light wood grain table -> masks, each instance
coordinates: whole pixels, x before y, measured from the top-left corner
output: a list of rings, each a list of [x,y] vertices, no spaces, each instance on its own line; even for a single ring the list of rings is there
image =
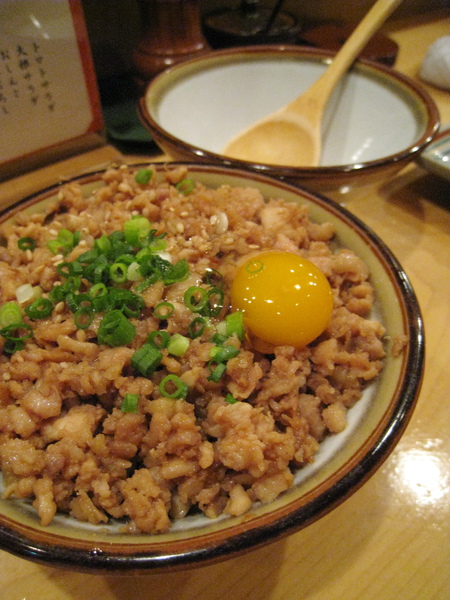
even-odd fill
[[[0,599],[5,600],[173,600],[301,600],[450,600],[450,195],[450,184],[413,164],[391,180],[333,197],[375,230],[399,259],[415,288],[424,316],[426,336],[426,365],[423,386],[415,413],[397,447],[378,472],[353,496],[321,520],[288,538],[242,556],[215,565],[163,575],[150,574],[133,577],[109,575],[87,575],[38,565],[0,551]],[[66,177],[101,168],[113,160],[162,160],[162,156],[122,156],[113,146],[106,146],[0,184],[0,203],[11,202]],[[400,45],[396,69],[414,78],[430,44],[439,37],[450,34],[448,11],[402,22],[391,21],[386,30]],[[426,86],[440,108],[442,123],[450,123],[450,92]]]

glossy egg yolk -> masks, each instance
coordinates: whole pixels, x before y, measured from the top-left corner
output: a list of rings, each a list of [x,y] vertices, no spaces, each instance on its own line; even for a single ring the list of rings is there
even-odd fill
[[[329,323],[333,307],[333,299],[330,286],[325,276],[313,263],[292,253],[277,251],[266,251],[253,256],[238,267],[231,289],[231,299],[232,309],[244,312],[245,325],[253,335],[267,343],[274,345],[289,345],[300,348],[317,338],[325,329]]]

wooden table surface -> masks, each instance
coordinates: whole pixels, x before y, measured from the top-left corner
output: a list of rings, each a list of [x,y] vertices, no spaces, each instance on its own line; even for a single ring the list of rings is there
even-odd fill
[[[258,600],[450,600],[450,337],[448,329],[450,322],[450,183],[426,172],[417,165],[411,165],[389,181],[332,196],[375,230],[399,259],[415,288],[424,316],[426,336],[426,362],[424,382],[416,410],[399,444],[378,472],[358,491],[338,508],[314,524],[288,538],[242,556],[215,565],[163,575],[150,574],[133,577],[109,575],[88,575],[41,566],[0,551],[0,598],[6,600],[150,600],[218,600],[223,598]],[[450,34],[449,10],[406,21],[391,21],[387,31],[400,47],[396,68],[414,78],[430,44],[439,37]],[[116,148],[105,146],[0,184],[0,203],[17,199],[66,177],[99,168],[122,156]],[[426,86],[440,108],[442,123],[450,123],[450,92]],[[130,161],[160,157],[125,156]]]

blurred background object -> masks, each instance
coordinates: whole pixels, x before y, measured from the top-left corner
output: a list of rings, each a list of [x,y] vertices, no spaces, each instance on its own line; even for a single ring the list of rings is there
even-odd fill
[[[263,44],[272,43],[295,43],[298,37],[299,29],[298,19],[292,14],[283,10],[284,0],[276,0],[273,6],[264,6],[260,0],[242,0],[237,7],[227,7],[207,13],[202,20],[202,27],[209,44],[214,48],[221,48],[230,46]]]
[[[209,48],[202,32],[200,12],[201,6],[201,0],[138,0],[140,12],[142,37],[132,51],[131,57],[132,69],[138,86],[143,86],[159,72],[181,60],[191,57]]]
[[[52,162],[56,157],[69,156],[104,144],[103,120],[97,85],[97,74],[92,60],[88,35],[83,14],[81,0],[61,0],[54,4],[40,0],[1,0],[0,8],[0,180]],[[77,111],[73,111],[73,101],[76,94]]]
[[[108,135],[114,143],[148,147],[152,140],[138,119],[135,106],[147,78],[152,78],[158,71],[182,59],[203,51],[203,47],[224,44],[223,40],[214,42],[208,29],[208,16],[226,14],[234,20],[245,20],[248,28],[252,21],[257,33],[246,37],[246,44],[258,42],[259,31],[265,26],[273,43],[291,43],[335,50],[343,41],[349,28],[361,18],[372,4],[373,0],[316,0],[312,2],[293,0],[150,0],[82,0],[99,87]],[[392,65],[395,61],[398,49],[395,43],[386,36],[380,34],[373,38],[361,55]],[[395,19],[440,9],[449,4],[449,0],[405,0],[395,13]],[[272,26],[267,29],[273,16]]]

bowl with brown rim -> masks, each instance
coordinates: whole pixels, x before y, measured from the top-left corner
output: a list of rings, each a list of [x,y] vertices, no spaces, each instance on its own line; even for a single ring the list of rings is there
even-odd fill
[[[331,223],[335,230],[334,244],[351,249],[367,264],[376,296],[376,315],[386,329],[386,353],[382,371],[354,407],[348,411],[348,424],[345,430],[324,440],[313,463],[295,472],[293,485],[272,502],[255,504],[242,516],[222,516],[212,519],[195,512],[175,521],[169,530],[160,534],[126,533],[115,520],[97,525],[81,522],[66,514],[57,514],[49,525],[41,525],[31,501],[8,498],[0,498],[0,548],[18,556],[47,565],[88,572],[113,572],[134,573],[148,571],[161,572],[209,564],[242,554],[299,531],[322,517],[347,499],[365,483],[386,460],[400,438],[411,416],[420,390],[424,358],[424,334],[421,314],[414,291],[407,276],[396,258],[372,230],[345,209],[326,199],[313,193],[249,170],[239,170],[214,164],[187,164],[189,177],[211,188],[223,186],[257,188],[265,199],[278,198],[307,206],[312,220],[318,223]],[[1,223],[9,222],[19,210],[26,210],[28,214],[39,214],[57,198],[61,188],[55,186],[4,209],[1,216]],[[105,185],[101,173],[91,173],[68,183],[81,185],[85,198]],[[159,178],[178,165],[152,165]],[[396,338],[406,342],[402,351],[394,355],[392,347]],[[5,492],[5,484],[0,480],[1,493]]]
[[[301,94],[322,74],[333,57],[331,52],[299,46],[253,46],[215,51],[180,63],[168,69],[150,81],[138,107],[141,120],[159,147],[174,160],[209,162],[249,169],[321,192],[382,180],[394,174],[419,156],[438,131],[439,115],[433,100],[421,85],[391,68],[372,61],[360,59],[343,79],[328,104],[324,122],[323,146],[320,164],[316,167],[299,167],[278,166],[234,159],[225,155],[222,150],[230,139],[251,124],[286,104]]]

